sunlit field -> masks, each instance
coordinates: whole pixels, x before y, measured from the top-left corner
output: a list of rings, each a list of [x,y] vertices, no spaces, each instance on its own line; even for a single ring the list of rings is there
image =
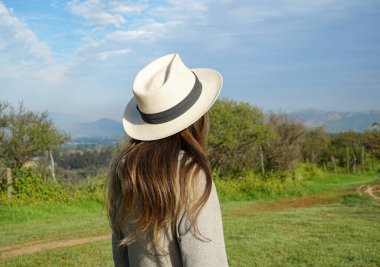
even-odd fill
[[[379,228],[380,214],[380,201],[356,189],[362,184],[375,184],[380,182],[375,176],[361,176],[338,176],[326,178],[316,178],[309,181],[309,191],[302,197],[289,197],[243,201],[222,201],[222,208],[226,245],[230,266],[380,266],[380,232]],[[0,266],[112,266],[110,234],[104,203],[92,201],[83,201],[70,204],[55,204],[12,206],[2,206],[0,228]]]

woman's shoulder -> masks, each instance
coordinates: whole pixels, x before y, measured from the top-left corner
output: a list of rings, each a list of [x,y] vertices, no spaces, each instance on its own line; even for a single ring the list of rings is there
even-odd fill
[[[195,166],[194,168],[192,178],[195,182],[197,186],[196,185],[196,189],[201,190],[201,191],[204,190],[207,184],[207,177],[205,172],[202,168],[197,171],[195,170]],[[180,175],[180,171],[181,163],[186,152],[184,150],[180,150],[178,157],[178,178]],[[191,158],[188,158],[186,163],[190,162]],[[211,179],[212,186],[215,187],[215,186]]]

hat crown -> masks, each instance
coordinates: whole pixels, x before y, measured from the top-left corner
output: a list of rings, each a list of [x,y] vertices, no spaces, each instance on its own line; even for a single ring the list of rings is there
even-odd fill
[[[161,112],[167,110],[181,102],[191,91],[195,83],[195,77],[192,71],[185,66],[178,54],[171,54],[159,58],[142,69],[137,75],[134,81],[133,87],[133,91],[139,110],[147,114],[152,114]]]

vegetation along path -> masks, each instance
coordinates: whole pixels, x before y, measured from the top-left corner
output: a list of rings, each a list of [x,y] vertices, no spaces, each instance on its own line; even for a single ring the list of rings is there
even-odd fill
[[[293,200],[287,200],[277,201],[273,203],[266,203],[258,206],[248,207],[232,210],[223,215],[229,216],[242,214],[248,212],[260,212],[281,210],[291,208],[297,208],[308,207],[326,204],[330,204],[339,201],[340,197],[351,192],[355,192],[361,195],[365,194],[371,196],[376,200],[380,200],[380,184],[366,184],[354,189],[345,190],[331,194],[331,193],[320,195],[304,197]],[[15,246],[3,247],[0,250],[0,259],[2,259],[40,252],[46,250],[51,250],[100,241],[110,240],[110,234],[80,238],[75,239],[63,240],[40,243],[38,241],[30,242]]]

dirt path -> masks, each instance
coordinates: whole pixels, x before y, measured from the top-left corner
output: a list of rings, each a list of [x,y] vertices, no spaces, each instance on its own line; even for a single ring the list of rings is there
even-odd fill
[[[376,185],[363,185],[358,188],[356,192],[361,195],[366,194],[372,197],[377,200],[380,200],[380,185],[374,184]]]
[[[341,199],[340,197],[349,193],[355,192],[355,188],[343,191],[325,194],[318,195],[299,198],[292,200],[283,200],[270,203],[263,204],[255,206],[251,206],[242,208],[238,208],[224,213],[225,216],[231,216],[244,214],[248,214],[254,212],[277,211],[293,208],[302,208],[309,207],[326,204],[338,203]]]
[[[378,203],[380,200],[380,184],[367,184],[361,186],[356,189],[350,189],[338,192],[324,194],[305,197],[292,200],[283,200],[256,206],[247,207],[235,209],[225,213],[226,216],[244,214],[252,212],[260,212],[282,210],[292,208],[297,208],[310,207],[325,204],[330,204],[339,202],[342,196],[347,194],[356,192],[361,195],[365,194],[370,196],[374,198]]]
[[[380,200],[380,185],[376,184],[374,185],[363,185],[356,189],[352,189],[339,192],[301,198],[293,200],[285,200],[272,203],[264,204],[258,206],[248,207],[237,209],[224,213],[224,216],[230,216],[253,212],[257,212],[281,210],[289,208],[295,208],[308,207],[325,204],[335,203],[339,201],[341,196],[350,193],[355,192],[359,194],[366,194],[377,200]],[[67,247],[99,241],[112,239],[108,233],[107,235],[103,235],[94,237],[88,237],[76,239],[38,243],[40,241],[33,241],[28,243],[12,246],[0,248],[0,259],[25,255],[40,252],[45,250],[49,250]]]
[[[100,236],[94,237],[89,237],[77,239],[66,240],[58,241],[54,241],[46,243],[34,244],[33,243],[28,246],[19,247],[19,248],[4,252],[3,251],[0,255],[0,259],[19,256],[27,254],[35,253],[46,250],[50,250],[60,248],[68,247],[76,245],[84,244],[92,242],[107,240],[108,240],[112,239],[110,235],[104,235]]]

